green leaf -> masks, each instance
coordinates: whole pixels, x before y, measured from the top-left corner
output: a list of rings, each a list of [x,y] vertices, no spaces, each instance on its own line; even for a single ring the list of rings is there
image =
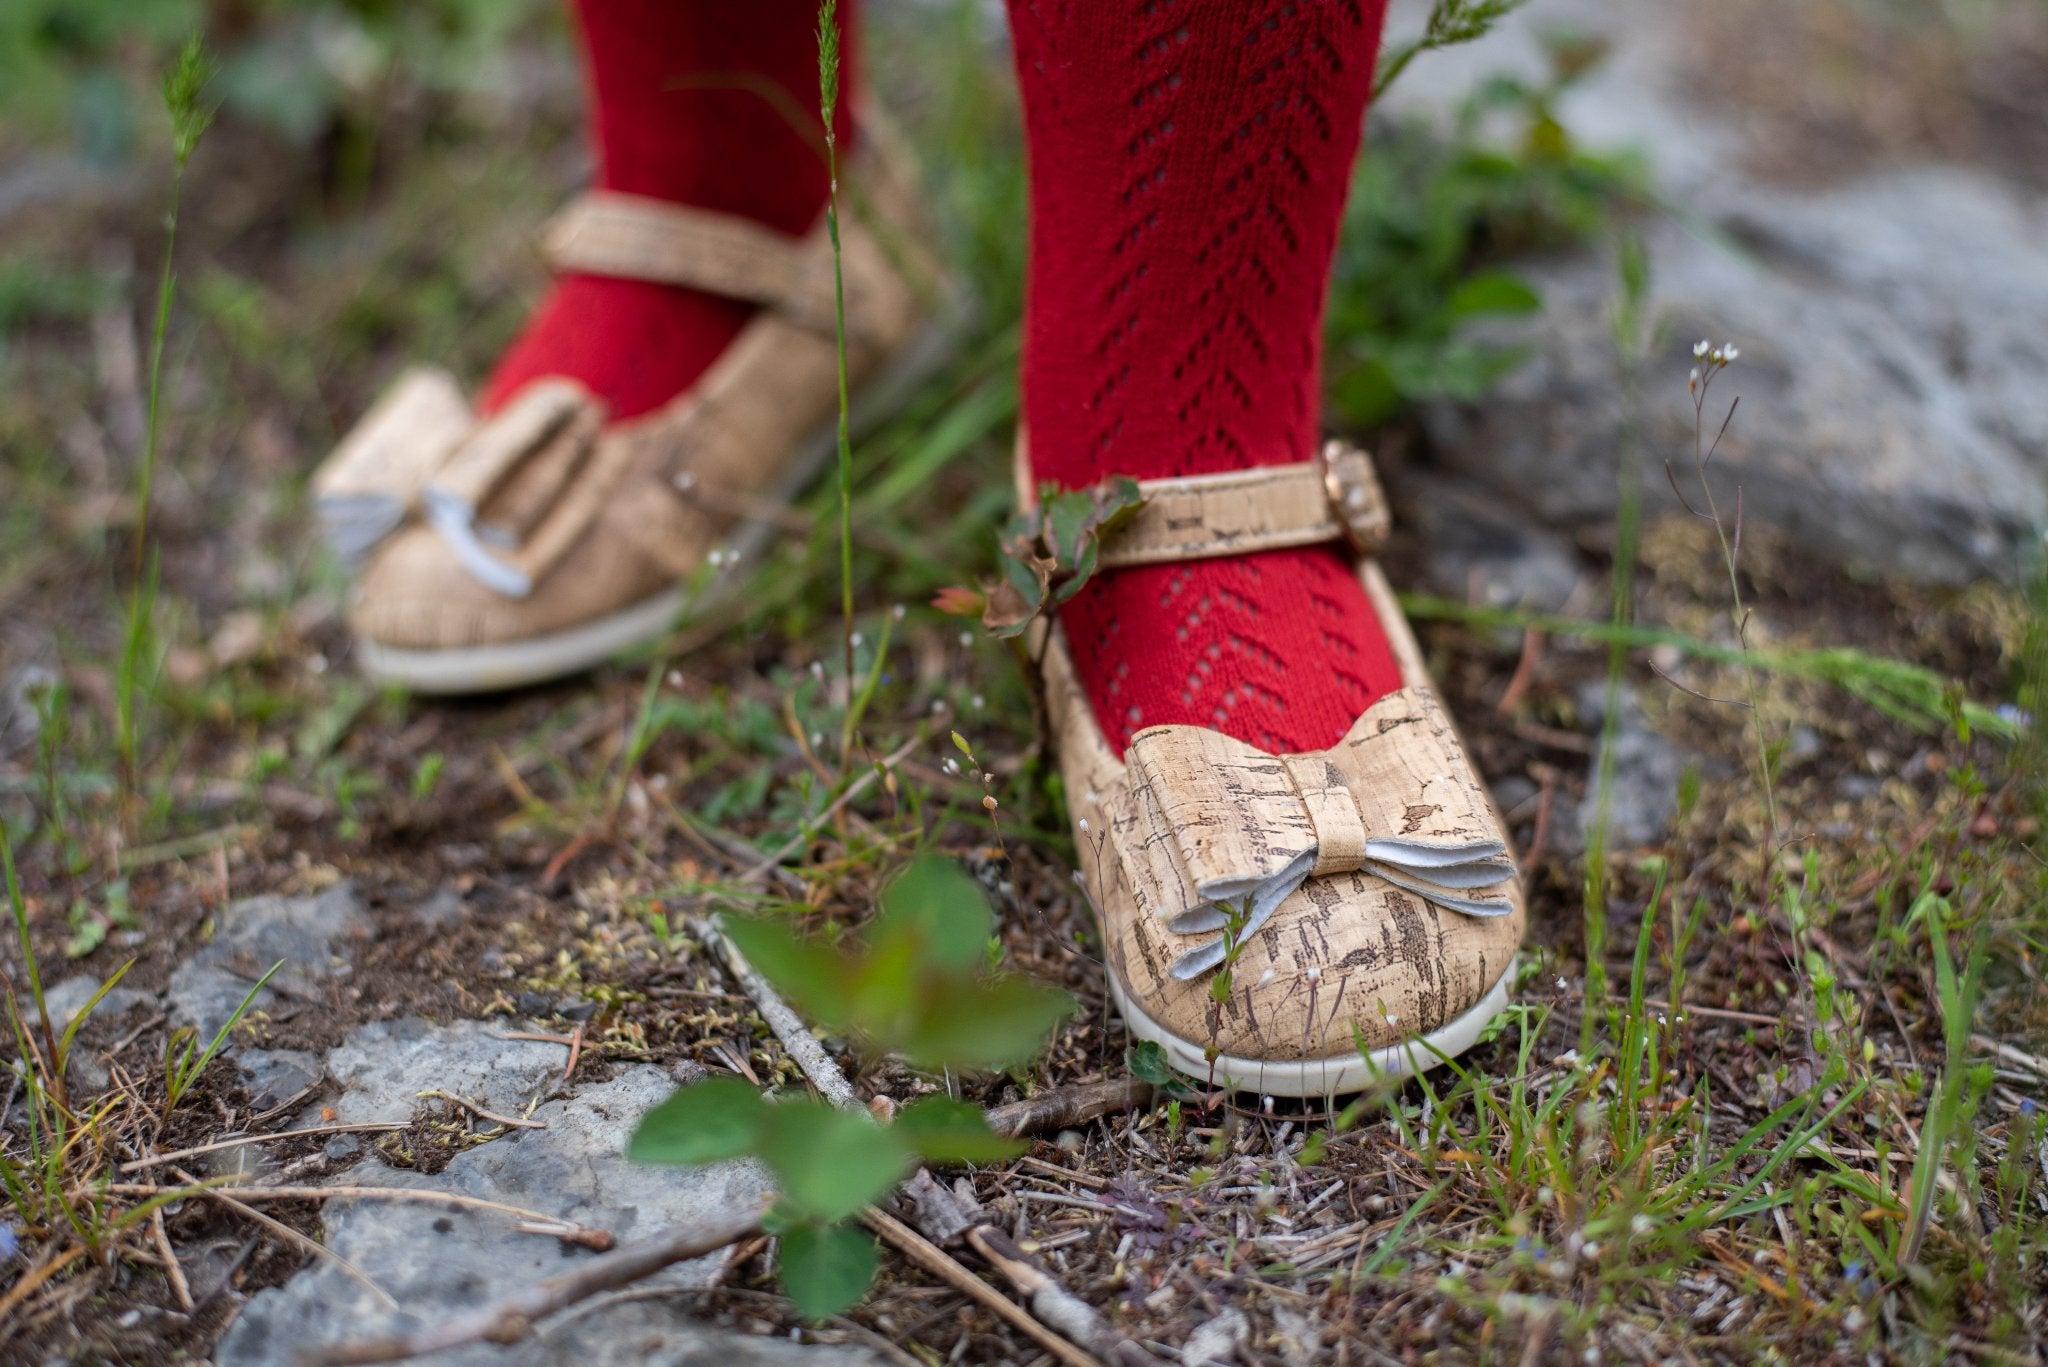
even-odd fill
[[[842,958],[828,946],[796,935],[785,923],[730,917],[721,920],[723,932],[755,969],[799,1005],[816,1014],[825,1014],[839,1001],[846,985]]]
[[[981,886],[957,862],[942,855],[929,853],[918,856],[884,888],[872,942],[878,947],[897,937],[912,937],[923,951],[918,958],[923,965],[954,971],[970,969],[982,960],[991,926],[991,911]]]
[[[774,1171],[785,1200],[793,1210],[813,1219],[831,1221],[849,1217],[893,1188],[909,1167],[910,1156],[900,1138],[879,1126],[864,1110],[842,1110],[820,1101],[789,1101],[769,1107],[754,1150]]]
[[[1146,500],[1137,481],[1126,476],[1116,476],[1105,482],[1098,497],[1098,521],[1096,530],[1098,539],[1126,525],[1137,513]]]
[[[1454,319],[1486,315],[1524,315],[1541,309],[1541,298],[1528,284],[1511,274],[1496,271],[1478,273],[1464,280],[1451,295],[1447,305],[1448,312]]]
[[[1065,994],[1016,977],[977,982],[946,980],[934,984],[901,1050],[920,1066],[933,1069],[999,1067],[1027,1059],[1039,1048],[1050,1029],[1073,1010],[1073,1001]]]
[[[1139,1080],[1157,1086],[1168,1086],[1175,1080],[1164,1049],[1157,1042],[1146,1040],[1137,1043],[1130,1052],[1129,1069],[1132,1075]]]
[[[1099,560],[1099,542],[1091,538],[1083,548],[1068,578],[1052,591],[1052,604],[1059,607],[1075,596],[1095,574]]]
[[[1001,566],[1005,580],[1017,593],[1026,607],[1035,611],[1043,602],[1046,585],[1046,575],[1033,562],[1011,555],[1004,555]]]
[[[633,1161],[683,1165],[709,1163],[740,1156],[752,1151],[770,1107],[752,1085],[737,1077],[717,1077],[690,1084],[644,1115],[629,1143],[626,1155]]]
[[[790,1227],[781,1237],[779,1264],[783,1285],[794,1307],[803,1317],[814,1322],[830,1318],[855,1304],[871,1285],[878,1265],[874,1243],[862,1232],[844,1225],[805,1223]]]
[[[1093,529],[1097,519],[1096,500],[1088,490],[1061,494],[1049,507],[1049,527],[1053,540],[1053,550],[1062,567],[1072,567],[1078,560],[1083,542]]]
[[[910,1104],[898,1113],[894,1126],[901,1139],[929,1162],[983,1163],[1000,1161],[1024,1152],[1029,1144],[999,1136],[989,1128],[985,1113],[979,1107],[942,1095],[931,1095]]]

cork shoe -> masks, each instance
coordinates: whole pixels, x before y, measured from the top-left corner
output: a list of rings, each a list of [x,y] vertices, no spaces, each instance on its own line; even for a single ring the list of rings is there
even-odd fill
[[[1334,442],[1310,463],[1142,484],[1138,515],[1099,546],[1101,566],[1165,563],[1343,540],[1355,551],[1358,576],[1401,665],[1403,686],[1371,705],[1336,746],[1318,753],[1275,755],[1203,727],[1170,725],[1141,729],[1121,756],[1107,743],[1057,625],[1042,643],[1046,698],[1079,850],[1080,876],[1100,923],[1110,992],[1134,1036],[1160,1044],[1173,1068],[1206,1084],[1281,1096],[1330,1096],[1428,1068],[1467,1049],[1505,1005],[1525,917],[1523,893],[1501,822],[1426,674],[1417,645],[1373,556],[1387,532],[1387,508],[1366,454]]]
[[[545,232],[544,250],[555,269],[681,285],[758,304],[757,314],[694,387],[652,413],[608,424],[603,401],[567,378],[539,379],[487,419],[478,420],[447,371],[420,368],[403,375],[338,447],[313,480],[317,510],[334,550],[358,573],[348,615],[364,673],[427,693],[468,693],[513,687],[574,673],[668,631],[711,565],[743,555],[834,449],[838,398],[833,258],[825,225],[795,239],[737,218],[636,196],[594,192],[570,204]],[[874,120],[841,184],[841,236],[849,371],[857,426],[881,418],[942,361],[964,311],[957,291],[925,244],[933,241],[909,161],[885,126]]]

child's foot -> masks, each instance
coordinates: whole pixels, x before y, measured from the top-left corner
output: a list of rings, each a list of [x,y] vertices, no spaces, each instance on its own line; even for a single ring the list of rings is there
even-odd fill
[[[1112,988],[1134,1033],[1160,1043],[1183,1072],[1296,1096],[1357,1086],[1371,1067],[1401,1071],[1428,1064],[1404,1040],[1456,1053],[1498,1007],[1521,925],[1521,905],[1497,822],[1439,708],[1377,569],[1345,549],[1317,464],[1322,302],[1373,71],[1382,2],[1281,6],[1010,6],[1030,150],[1034,214],[1023,392],[1032,479],[1075,489],[1117,474],[1148,482],[1156,498],[1138,516],[1174,554],[1105,571],[1065,608],[1048,656],[1047,685],[1084,875],[1101,918]]]
[[[344,442],[315,481],[322,513],[343,552],[365,563],[350,614],[365,672],[425,691],[466,693],[568,674],[665,631],[714,550],[740,530],[740,509],[788,497],[828,450],[837,397],[828,243],[819,221],[828,188],[823,155],[758,88],[766,82],[803,109],[817,77],[813,10],[786,1],[742,7],[641,0],[592,0],[582,6],[599,172],[595,189],[554,223],[545,244],[561,274],[484,389],[473,414],[445,373],[417,372],[400,382]],[[869,388],[902,382],[933,358],[916,344],[944,297],[908,164],[880,138],[864,138],[843,162],[850,377]],[[856,140],[842,108],[841,147]]]

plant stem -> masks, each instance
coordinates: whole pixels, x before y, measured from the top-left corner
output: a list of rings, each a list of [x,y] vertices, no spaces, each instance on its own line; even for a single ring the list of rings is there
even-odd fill
[[[840,79],[840,50],[836,0],[822,0],[819,11],[819,34],[821,108],[828,175],[827,226],[833,261],[836,363],[838,396],[837,439],[837,476],[839,511],[842,630],[847,703],[842,724],[840,763],[842,776],[852,757],[856,680],[851,500],[852,461],[844,286],[840,228],[836,120]]]

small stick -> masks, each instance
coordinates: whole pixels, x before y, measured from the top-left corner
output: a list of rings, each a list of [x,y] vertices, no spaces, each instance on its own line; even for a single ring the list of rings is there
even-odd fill
[[[870,1208],[862,1213],[863,1223],[911,1260],[974,1300],[1029,1337],[1067,1367],[1103,1367],[1096,1358],[1042,1324],[910,1227],[879,1209]]]
[[[986,1114],[990,1128],[1002,1136],[1015,1137],[1075,1126],[1110,1114],[1117,1114],[1149,1105],[1155,1092],[1153,1085],[1135,1078],[1124,1078],[1055,1089],[1020,1102],[993,1108]]]
[[[573,1271],[538,1283],[502,1299],[417,1332],[343,1343],[302,1353],[302,1361],[336,1367],[392,1362],[480,1342],[509,1345],[527,1336],[536,1322],[602,1291],[624,1286],[673,1264],[718,1251],[758,1230],[762,1211],[727,1216],[723,1222],[704,1227],[672,1229],[585,1262]]]
[[[1140,1363],[1152,1360],[1143,1349],[1116,1334],[1094,1308],[1069,1291],[1001,1231],[985,1223],[971,1227],[963,1236],[971,1247],[1029,1298],[1031,1310],[1039,1321],[1104,1358],[1117,1362]]]
[[[422,1099],[440,1099],[459,1106],[484,1120],[510,1128],[547,1130],[547,1123],[509,1117],[495,1113],[464,1097],[438,1089],[428,1089],[415,1094]],[[402,1124],[390,1128],[405,1128]]]
[[[359,1268],[338,1253],[319,1242],[215,1188],[203,1186],[182,1169],[178,1169],[179,1174],[195,1186],[195,1194],[212,1199],[314,1257],[329,1259],[345,1274],[371,1292],[386,1309],[396,1310],[400,1307],[394,1298]]]
[[[129,1173],[203,1154],[246,1145],[300,1137],[352,1133],[382,1132],[405,1129],[410,1122],[378,1122],[361,1124],[341,1124],[285,1131],[264,1135],[245,1135],[184,1149],[144,1157],[118,1165],[118,1172]]]
[[[173,1292],[182,1310],[189,1315],[196,1309],[188,1281],[167,1234],[161,1206],[151,1210],[151,1228],[153,1239],[163,1259],[167,1276]]]
[[[388,1199],[493,1211],[513,1217],[564,1241],[604,1250],[612,1245],[615,1237],[608,1231],[503,1203],[456,1193],[410,1188],[339,1185],[331,1186],[263,1186],[234,1188],[241,1200],[271,1200]],[[111,1183],[104,1189],[111,1194],[149,1196],[188,1190],[184,1188],[146,1183]],[[210,1192],[219,1188],[205,1187]]]
[[[800,1017],[781,997],[778,992],[748,964],[743,955],[722,932],[715,917],[708,921],[693,919],[688,922],[692,935],[715,946],[788,1054],[822,1095],[835,1106],[850,1107],[861,1105],[851,1085],[835,1061],[825,1051]]]
[[[1986,1036],[1973,1034],[1969,1041],[1974,1047],[1991,1053],[2014,1067],[2028,1071],[2043,1079],[2048,1081],[2048,1061],[2027,1053],[2013,1046]]]
[[[1519,708],[1533,682],[1542,659],[1544,636],[1540,629],[1533,626],[1525,628],[1523,647],[1517,666],[1496,706],[1497,715],[1510,716]]]

